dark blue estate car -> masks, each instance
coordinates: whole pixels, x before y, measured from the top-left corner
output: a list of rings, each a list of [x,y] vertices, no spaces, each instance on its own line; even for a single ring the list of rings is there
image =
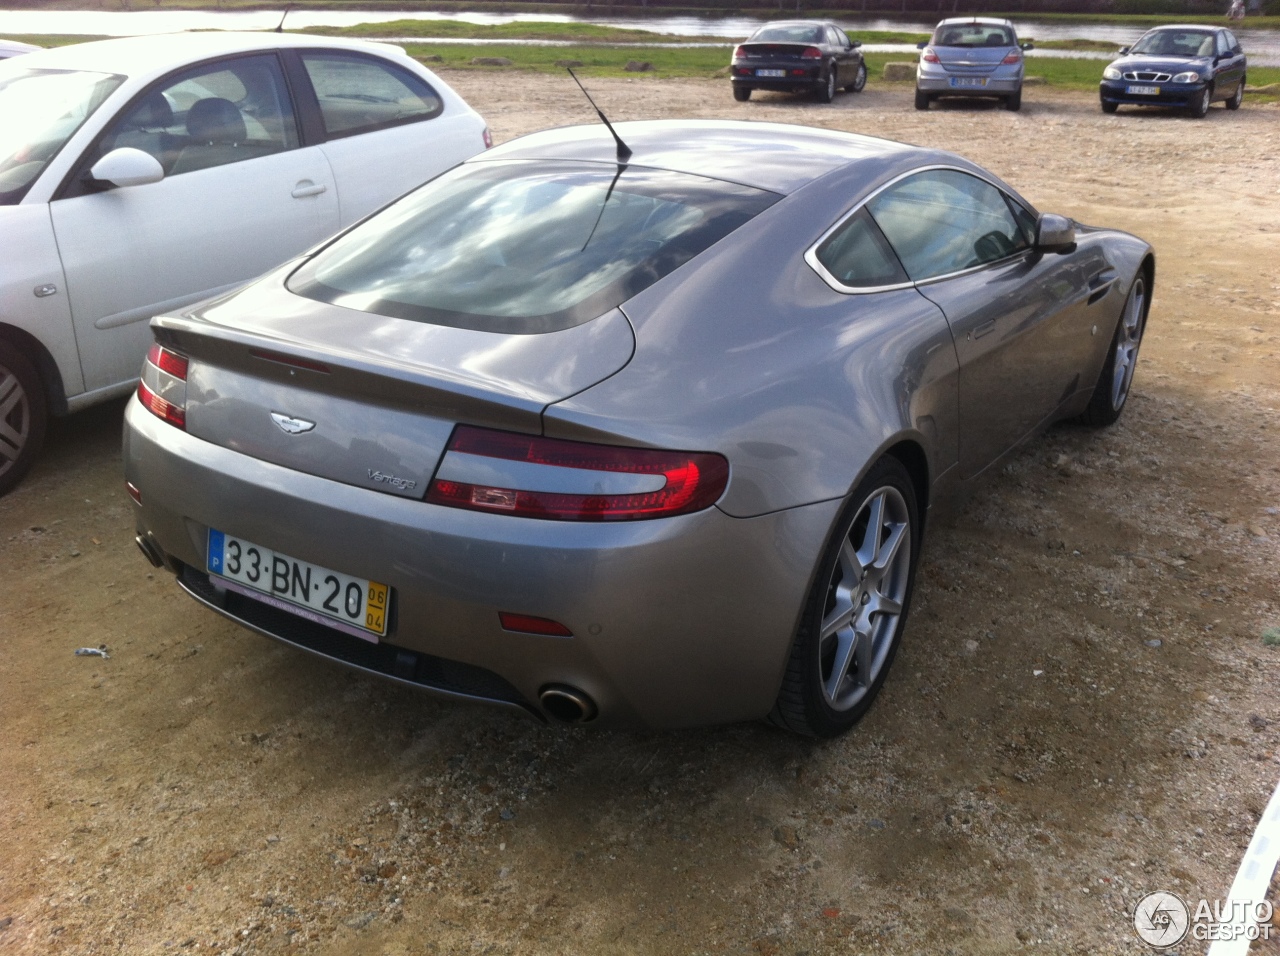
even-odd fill
[[[1113,114],[1120,104],[1158,106],[1184,109],[1197,118],[1205,116],[1213,100],[1224,100],[1228,109],[1237,109],[1242,101],[1245,87],[1247,60],[1236,37],[1228,29],[1192,25],[1158,27],[1147,32],[1130,48],[1120,48],[1121,57],[1105,68],[1100,86],[1101,109]]]

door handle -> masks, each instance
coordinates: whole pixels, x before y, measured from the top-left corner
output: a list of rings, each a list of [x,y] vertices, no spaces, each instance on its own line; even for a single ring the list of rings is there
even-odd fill
[[[327,186],[323,184],[315,184],[308,180],[305,180],[298,183],[290,194],[294,198],[304,198],[319,195],[323,193],[327,190]]]

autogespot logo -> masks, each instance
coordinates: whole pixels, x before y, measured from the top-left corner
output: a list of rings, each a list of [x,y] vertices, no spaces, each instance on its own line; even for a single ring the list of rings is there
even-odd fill
[[[1163,891],[1158,891],[1149,894],[1139,901],[1135,909],[1133,921],[1136,932],[1143,941],[1154,948],[1163,949],[1176,945],[1184,939],[1190,926],[1190,912],[1186,904],[1177,895]]]

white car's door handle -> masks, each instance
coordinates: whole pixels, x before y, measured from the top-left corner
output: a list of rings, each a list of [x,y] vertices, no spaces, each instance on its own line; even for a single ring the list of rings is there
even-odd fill
[[[321,194],[327,190],[327,186],[323,184],[315,184],[307,179],[298,183],[293,190],[291,194],[293,198],[304,198]]]

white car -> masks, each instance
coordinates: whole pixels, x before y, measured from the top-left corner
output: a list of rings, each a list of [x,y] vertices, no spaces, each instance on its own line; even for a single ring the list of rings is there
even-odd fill
[[[0,60],[28,53],[34,52],[43,48],[38,46],[17,41],[0,38]]]
[[[49,414],[66,414],[132,390],[151,339],[147,320],[232,289],[325,239],[410,189],[486,148],[492,141],[483,119],[440,79],[392,45],[287,34],[196,33],[109,40],[40,51],[0,62],[0,495],[15,487],[37,453]]]

